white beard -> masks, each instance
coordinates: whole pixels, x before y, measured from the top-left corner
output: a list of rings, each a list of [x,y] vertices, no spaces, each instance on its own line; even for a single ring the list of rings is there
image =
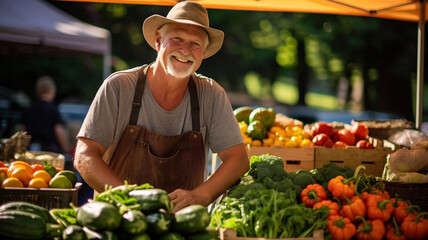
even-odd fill
[[[193,73],[193,71],[195,64],[195,60],[193,56],[185,56],[179,52],[177,51],[175,51],[167,55],[167,73],[177,78],[185,78],[189,76]],[[192,65],[185,70],[178,71],[180,70],[175,69],[171,59],[175,56],[176,56],[181,59],[185,59],[191,61],[192,61]]]

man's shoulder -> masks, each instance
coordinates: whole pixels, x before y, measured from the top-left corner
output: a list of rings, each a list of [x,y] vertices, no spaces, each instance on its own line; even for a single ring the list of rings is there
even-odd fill
[[[223,88],[213,79],[211,78],[195,72],[193,75],[194,78],[197,86],[199,85],[199,88],[207,89],[211,89],[215,91],[218,90],[222,91]]]
[[[123,79],[127,79],[134,78],[138,77],[138,73],[141,67],[142,66],[137,66],[139,67],[136,67],[124,70],[117,71],[111,74],[106,80],[107,81],[117,81]]]

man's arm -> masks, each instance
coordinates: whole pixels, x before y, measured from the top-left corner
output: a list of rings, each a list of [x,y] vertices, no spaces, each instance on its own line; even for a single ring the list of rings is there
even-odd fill
[[[207,206],[220,196],[221,194],[225,193],[227,189],[241,178],[249,169],[249,160],[244,144],[240,144],[227,149],[219,153],[219,156],[222,161],[222,163],[215,173],[204,183],[192,191],[187,191],[180,189],[176,190],[170,194],[171,199],[174,205],[174,213],[180,209],[193,204],[199,204],[205,206]]]
[[[101,144],[95,141],[88,138],[84,138],[80,137],[77,143],[74,161],[74,168],[78,171],[85,181],[89,185],[98,192],[104,192],[106,184],[110,186],[115,187],[123,184],[123,181],[120,180],[107,165],[102,158],[106,150]]]

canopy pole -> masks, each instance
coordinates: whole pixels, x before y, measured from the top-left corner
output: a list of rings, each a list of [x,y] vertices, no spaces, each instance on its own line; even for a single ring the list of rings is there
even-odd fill
[[[419,12],[418,37],[418,42],[417,73],[416,96],[416,112],[415,127],[417,130],[421,130],[421,126],[423,113],[423,108],[422,104],[423,100],[424,74],[424,55],[425,21],[425,0],[420,0]]]
[[[104,50],[103,59],[103,79],[106,79],[111,73],[111,34],[109,33],[106,39],[107,43],[106,44],[106,49]]]

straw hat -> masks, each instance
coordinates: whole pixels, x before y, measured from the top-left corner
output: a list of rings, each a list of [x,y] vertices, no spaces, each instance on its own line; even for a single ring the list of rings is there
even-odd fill
[[[171,9],[166,17],[156,14],[149,17],[144,21],[142,29],[144,37],[150,46],[155,49],[156,32],[159,28],[168,23],[178,23],[194,25],[201,27],[207,31],[209,38],[209,44],[206,49],[203,57],[207,58],[213,55],[221,48],[223,41],[224,37],[224,33],[220,30],[215,29],[209,27],[209,20],[207,10],[201,5],[195,2],[189,1],[183,1],[178,3]]]

